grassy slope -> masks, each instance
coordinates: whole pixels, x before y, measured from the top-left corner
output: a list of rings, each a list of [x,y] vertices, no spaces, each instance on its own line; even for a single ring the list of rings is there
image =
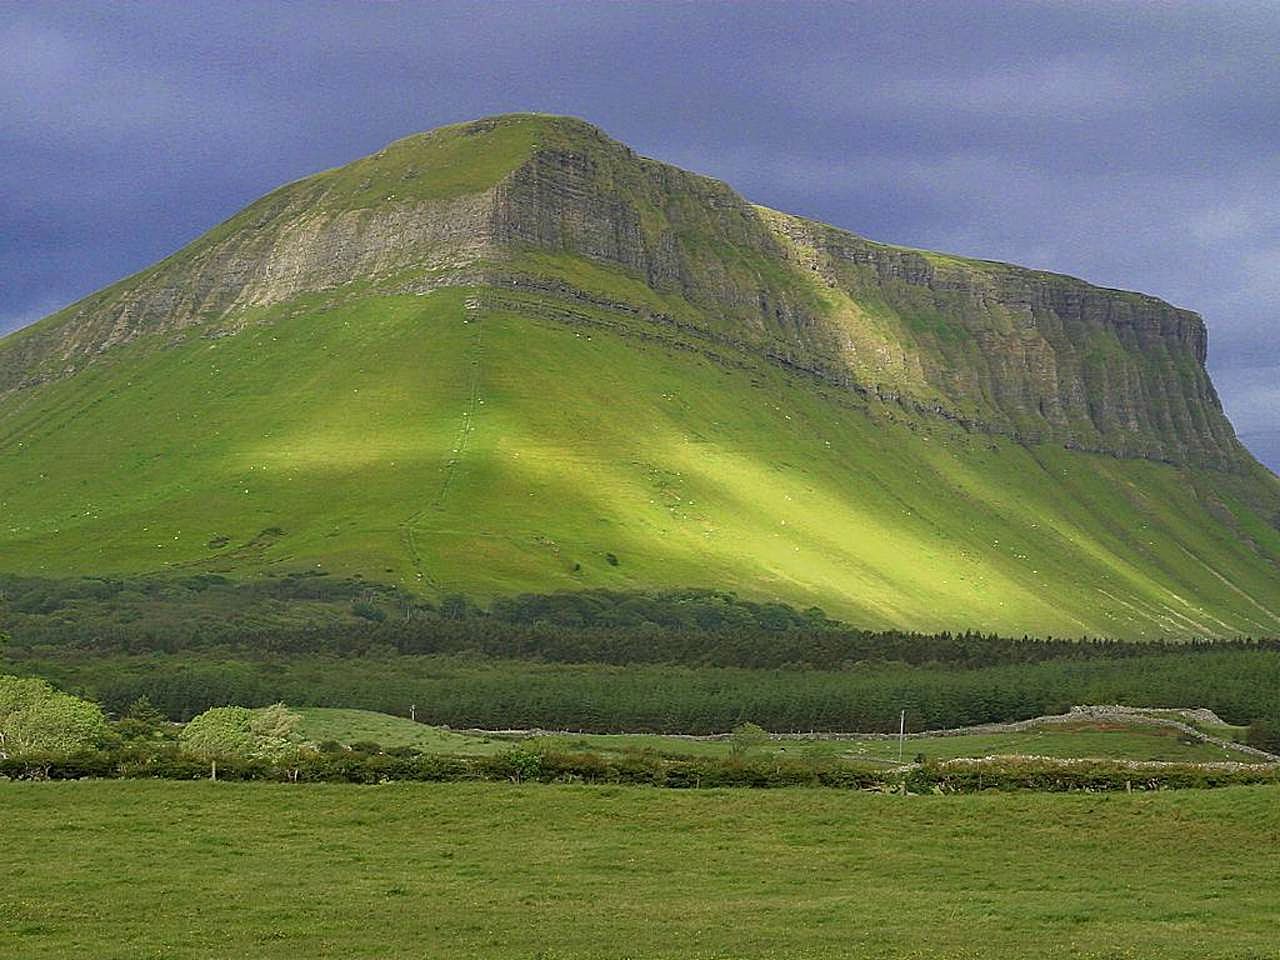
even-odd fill
[[[407,718],[358,709],[310,707],[290,707],[303,718],[297,734],[309,742],[318,743],[330,740],[345,744],[373,742],[387,748],[407,746],[426,752],[466,755],[482,755],[498,752],[511,746],[509,741],[477,735],[456,733],[445,728],[419,723]]]
[[[700,355],[607,332],[463,306],[469,290],[445,290],[426,297],[377,298],[331,308],[304,301],[280,308],[236,337],[188,342],[160,352],[144,340],[115,352],[74,378],[0,402],[0,566],[45,575],[208,568],[246,576],[261,570],[322,570],[402,582],[428,592],[464,591],[486,597],[525,589],[708,585],[820,605],[861,624],[1065,634],[1265,633],[1280,627],[1278,587],[1246,544],[1206,518],[1186,478],[1173,468],[968,436],[940,421],[908,424],[891,407],[852,408],[773,368],[721,365]],[[1280,553],[1280,534],[1236,504],[1257,540]]]
[[[1280,808],[1274,787],[1137,795],[992,795],[908,798],[819,790],[681,792],[623,788],[476,785],[308,786],[101,782],[0,785],[5,841],[0,847],[0,914],[10,960],[77,955],[117,958],[334,957],[778,958],[893,957],[1261,958],[1276,955],[1272,907],[1280,893],[1274,865]]]
[[[1017,754],[1071,758],[1076,757],[1199,762],[1234,760],[1253,762],[1251,757],[1208,744],[1184,742],[1176,731],[1141,726],[1097,728],[1087,724],[1077,729],[1048,727],[1024,732],[943,737],[912,738],[905,743],[905,757],[908,761],[920,752],[933,759]],[[335,740],[346,744],[372,740],[385,748],[410,746],[424,751],[468,755],[490,754],[510,747],[513,738],[461,733],[371,711],[336,708],[303,707],[294,709],[304,718],[299,733],[309,741]],[[558,750],[609,752],[650,750],[674,756],[726,756],[731,749],[728,740],[699,740],[643,734],[594,735],[564,734],[533,738],[538,745]],[[818,739],[775,741],[758,749],[766,752],[813,758],[835,756],[860,759],[897,760],[897,740]]]

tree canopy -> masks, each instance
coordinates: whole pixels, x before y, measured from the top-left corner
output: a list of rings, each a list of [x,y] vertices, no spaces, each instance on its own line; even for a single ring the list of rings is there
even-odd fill
[[[96,746],[108,731],[103,712],[96,704],[58,690],[44,680],[0,675],[0,757],[40,754],[68,754]]]
[[[296,731],[301,718],[280,702],[257,711],[237,706],[214,707],[195,717],[186,725],[179,739],[189,753],[211,761],[237,759],[276,759],[297,744]]]

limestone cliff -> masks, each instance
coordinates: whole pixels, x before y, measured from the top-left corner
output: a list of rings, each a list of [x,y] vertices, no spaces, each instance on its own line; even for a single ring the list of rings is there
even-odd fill
[[[582,121],[519,114],[451,127],[403,140],[362,161],[285,186],[166,260],[0,343],[0,394],[71,374],[119,345],[143,335],[227,335],[253,319],[256,309],[311,294],[334,296],[352,288],[402,292],[452,285],[516,286],[540,282],[529,253],[582,259],[636,279],[678,306],[681,322],[720,342],[804,370],[860,394],[872,394],[1021,440],[1042,440],[1119,455],[1232,468],[1248,463],[1205,371],[1206,331],[1198,315],[1139,294],[1099,288],[1076,279],[1024,268],[886,246],[829,226],[753,206],[722,183],[638,156]],[[564,295],[594,296],[562,271],[552,288]],[[663,310],[639,310],[654,323],[671,321]]]

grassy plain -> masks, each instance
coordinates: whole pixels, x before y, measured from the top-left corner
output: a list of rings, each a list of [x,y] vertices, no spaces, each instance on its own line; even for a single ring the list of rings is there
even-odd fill
[[[487,756],[520,742],[561,751],[611,753],[650,751],[670,756],[727,756],[732,748],[728,740],[640,734],[563,734],[528,736],[479,734],[419,724],[407,718],[353,709],[304,707],[296,709],[303,719],[298,733],[309,741],[333,740],[341,743],[376,742],[385,748],[408,746],[427,752]],[[1256,758],[1207,743],[1192,741],[1174,729],[1135,725],[1084,723],[1076,725],[1046,725],[1029,731],[937,737],[913,737],[906,740],[903,753],[907,761],[922,753],[930,759],[1003,755],[1034,755],[1061,758],[1092,758],[1197,762],[1232,761],[1256,762]],[[752,749],[756,753],[815,759],[828,757],[897,761],[899,749],[896,739],[869,738],[857,739],[815,738],[775,740]]]
[[[309,742],[335,741],[347,745],[360,742],[374,742],[385,748],[411,747],[424,752],[465,755],[483,755],[497,752],[510,746],[510,740],[457,732],[441,727],[419,723],[404,717],[397,717],[372,711],[338,708],[298,707],[293,709],[302,719],[297,734]]]
[[[650,789],[469,784],[363,787],[141,782],[34,783],[1,783],[0,914],[8,960],[74,955],[120,960],[244,957],[659,958],[1206,958],[1237,960],[1276,957],[1273,907],[1280,895],[1280,795],[1271,787],[1140,795],[992,795],[908,797],[804,789],[679,792]]]

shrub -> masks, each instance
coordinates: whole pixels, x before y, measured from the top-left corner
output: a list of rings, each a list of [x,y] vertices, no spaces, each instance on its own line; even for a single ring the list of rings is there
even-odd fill
[[[103,743],[109,731],[101,708],[96,704],[57,690],[44,680],[0,675],[0,756],[19,757],[30,754],[45,756],[66,755],[98,747]]]
[[[1247,745],[1271,753],[1280,753],[1280,725],[1266,720],[1255,720],[1248,726],[1245,741]]]
[[[770,736],[762,727],[750,722],[743,722],[733,728],[730,739],[730,752],[736,756],[744,756],[753,750],[763,746],[769,742]]]
[[[482,768],[490,777],[508,779],[515,783],[538,779],[542,771],[542,755],[523,746],[517,746],[487,759]]]
[[[373,622],[380,622],[386,619],[386,612],[369,601],[360,600],[353,603],[351,609],[354,616]]]

